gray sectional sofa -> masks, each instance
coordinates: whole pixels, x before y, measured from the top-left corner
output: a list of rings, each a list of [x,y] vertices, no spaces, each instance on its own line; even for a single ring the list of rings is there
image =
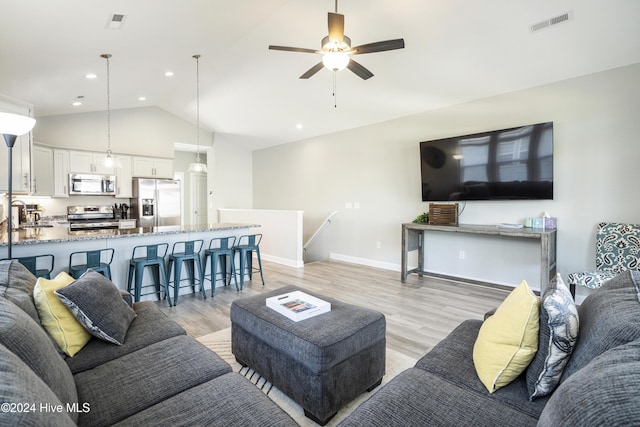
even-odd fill
[[[339,427],[362,426],[513,426],[621,426],[640,425],[640,271],[622,273],[588,296],[578,308],[580,324],[577,341],[556,389],[550,395],[530,400],[525,372],[506,386],[490,394],[477,377],[472,356],[473,349],[482,320],[466,320],[410,369],[402,372],[361,405],[341,423]]]
[[[136,316],[129,326],[124,344],[119,346],[94,337],[73,357],[65,358],[41,326],[32,296],[36,278],[18,262],[0,261],[0,405],[0,426],[53,426],[163,425],[252,426],[293,426],[298,425],[264,394],[238,373],[232,373],[229,365],[197,341],[186,335],[185,331],[148,301],[132,304]]]

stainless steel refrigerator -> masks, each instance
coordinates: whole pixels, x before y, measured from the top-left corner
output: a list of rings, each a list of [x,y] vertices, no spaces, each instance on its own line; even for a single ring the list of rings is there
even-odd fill
[[[164,179],[140,178],[133,178],[133,198],[131,198],[131,218],[137,220],[137,227],[168,226],[175,226],[181,224],[181,209],[180,182],[176,180]]]

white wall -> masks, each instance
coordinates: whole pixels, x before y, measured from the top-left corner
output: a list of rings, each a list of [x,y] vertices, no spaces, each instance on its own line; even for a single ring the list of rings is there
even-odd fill
[[[264,235],[260,244],[261,259],[293,267],[300,268],[304,266],[302,241],[303,211],[283,210],[226,209],[219,209],[220,223],[227,223],[256,224],[260,226],[250,232]]]
[[[634,65],[539,87],[480,100],[366,127],[256,151],[253,157],[253,207],[257,209],[296,209],[305,211],[304,241],[332,210],[341,211],[331,226],[331,252],[343,257],[365,260],[384,267],[399,268],[401,224],[428,210],[428,204],[420,201],[419,141],[547,121],[554,121],[554,161],[555,185],[553,201],[468,202],[460,218],[460,223],[493,224],[504,222],[522,222],[526,217],[539,215],[543,210],[558,217],[558,269],[563,274],[594,267],[595,224],[600,221],[640,222],[640,202],[633,188],[640,180],[640,169],[637,165],[640,155],[640,65]],[[455,245],[455,256],[447,251],[430,254],[438,270],[455,274],[459,267],[458,250],[465,249],[467,263],[481,266],[497,262],[499,269],[515,270],[515,276],[530,274],[510,265],[508,258],[483,250],[483,244],[470,239],[464,239]],[[467,275],[484,279],[486,268],[481,267]],[[538,279],[521,277],[534,282]]]
[[[218,222],[217,212],[219,208],[232,208],[247,209],[252,207],[253,184],[252,175],[252,151],[242,144],[243,138],[232,135],[216,133],[214,137],[213,152],[209,159],[209,165],[213,165],[213,172],[209,169],[209,187],[213,193],[210,199],[209,212],[211,222]]]
[[[194,144],[196,139],[196,129],[194,125],[158,107],[142,107],[138,108],[117,110],[111,110],[111,148],[114,153],[174,158],[174,142]],[[103,151],[107,149],[107,132],[106,111],[53,116],[39,117],[33,131],[35,141],[58,147]],[[200,141],[205,141],[204,145],[212,139],[209,133],[201,128]]]

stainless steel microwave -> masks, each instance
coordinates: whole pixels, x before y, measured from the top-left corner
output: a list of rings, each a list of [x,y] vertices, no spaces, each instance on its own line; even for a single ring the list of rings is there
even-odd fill
[[[116,195],[116,180],[114,175],[82,174],[69,174],[69,183],[70,195]]]

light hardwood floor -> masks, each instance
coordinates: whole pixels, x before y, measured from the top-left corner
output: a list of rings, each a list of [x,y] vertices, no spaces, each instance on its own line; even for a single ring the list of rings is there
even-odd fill
[[[197,337],[230,327],[229,310],[233,300],[277,289],[287,285],[294,285],[353,304],[377,310],[385,314],[387,323],[387,347],[417,359],[422,356],[465,319],[471,318],[482,319],[485,312],[496,307],[508,295],[507,290],[446,280],[409,275],[406,285],[401,283],[399,272],[334,261],[321,261],[306,264],[304,268],[297,269],[263,261],[265,287],[262,286],[256,274],[251,282],[245,282],[243,291],[237,292],[234,286],[216,289],[214,298],[210,298],[210,287],[205,301],[199,293],[180,295],[177,306],[169,308],[166,302],[156,302],[161,309],[184,328],[188,334]]]

